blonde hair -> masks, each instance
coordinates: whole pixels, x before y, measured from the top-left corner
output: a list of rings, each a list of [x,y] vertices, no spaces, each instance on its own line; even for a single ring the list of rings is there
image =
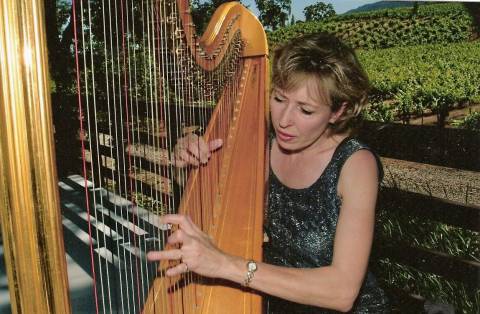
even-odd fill
[[[370,85],[367,75],[360,64],[354,51],[333,35],[326,33],[314,33],[297,38],[276,49],[274,53],[272,82],[274,87],[287,91],[295,89],[309,80],[313,80],[318,88],[318,93],[334,112],[338,111],[345,103],[345,110],[335,123],[330,126],[333,134],[349,132],[359,119],[362,108],[367,104]]]

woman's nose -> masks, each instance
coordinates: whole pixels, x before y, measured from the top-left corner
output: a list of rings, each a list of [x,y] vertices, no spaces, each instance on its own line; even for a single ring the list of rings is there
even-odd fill
[[[286,106],[282,111],[280,115],[279,124],[280,127],[288,127],[292,122],[291,115],[291,111],[290,106]]]

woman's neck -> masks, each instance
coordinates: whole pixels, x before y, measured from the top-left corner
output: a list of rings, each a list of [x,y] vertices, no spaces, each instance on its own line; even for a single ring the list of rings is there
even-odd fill
[[[348,136],[348,134],[333,134],[329,131],[330,132],[325,132],[318,138],[308,146],[298,150],[287,150],[281,147],[277,144],[278,150],[283,154],[294,160],[301,158],[308,157],[314,155],[318,155],[329,151],[337,147],[340,142]]]

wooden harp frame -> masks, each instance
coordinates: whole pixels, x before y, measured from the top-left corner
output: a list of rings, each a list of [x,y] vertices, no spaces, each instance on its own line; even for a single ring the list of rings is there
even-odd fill
[[[0,9],[0,202],[1,223],[11,304],[13,313],[71,313],[68,289],[67,273],[57,181],[47,56],[43,2],[39,0],[3,0]],[[227,3],[217,10],[200,42],[207,52],[212,53],[216,46],[217,36],[225,26],[223,22],[233,15],[238,15],[237,27],[249,36],[243,38],[246,45],[244,55],[252,70],[246,74],[255,77],[245,79],[252,84],[260,84],[261,95],[244,94],[242,98],[248,102],[259,96],[260,102],[251,107],[258,119],[252,122],[239,115],[238,120],[242,122],[235,132],[241,132],[252,126],[263,128],[262,133],[266,134],[268,70],[267,45],[264,31],[257,19],[242,6],[236,3]],[[263,234],[256,234],[253,238],[257,248],[249,247],[246,253],[252,258],[261,259],[260,245],[263,239]],[[243,302],[252,302],[245,308],[245,312],[260,312],[260,297],[253,295],[253,299],[243,298]],[[265,173],[258,173],[259,169],[264,169],[266,160],[262,156],[255,165],[257,180],[264,180]],[[265,156],[266,136],[256,142],[257,149]],[[264,182],[257,183],[254,189],[250,188],[247,193],[257,193],[264,190]],[[233,198],[224,197],[225,206],[234,205],[237,196],[233,192]],[[234,192],[245,187],[236,185],[229,179],[225,179]],[[249,143],[244,142],[232,149],[234,156]],[[256,212],[252,217],[261,226],[263,213]],[[254,205],[263,207],[263,194],[255,198]],[[215,297],[215,292],[210,292],[210,297],[204,304],[211,302]],[[214,306],[208,313],[217,313],[220,309]],[[188,7],[187,1],[177,1],[184,8]],[[205,305],[201,312],[207,313]],[[205,62],[204,67],[212,66]],[[261,71],[265,77],[258,76]],[[244,294],[249,292],[237,290]]]

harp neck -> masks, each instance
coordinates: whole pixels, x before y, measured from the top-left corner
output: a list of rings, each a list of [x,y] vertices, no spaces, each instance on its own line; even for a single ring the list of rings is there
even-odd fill
[[[233,40],[234,35],[239,32],[244,45],[243,50],[243,57],[264,56],[268,55],[268,45],[265,32],[259,20],[249,11],[243,6],[237,2],[230,2],[222,4],[215,12],[204,33],[199,39],[196,35],[196,29],[190,13],[188,1],[184,0],[178,0],[179,12],[181,12],[181,19],[187,43],[197,64],[206,70],[211,70],[217,67],[222,60],[226,51],[225,45]]]

